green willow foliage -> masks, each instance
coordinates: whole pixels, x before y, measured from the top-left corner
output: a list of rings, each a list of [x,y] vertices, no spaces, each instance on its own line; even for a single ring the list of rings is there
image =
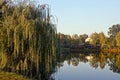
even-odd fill
[[[57,43],[56,36],[56,28],[54,24],[52,23],[51,19],[50,10],[48,5],[38,5],[37,8],[34,4],[30,4],[22,2],[17,3],[8,1],[6,0],[4,0],[0,2],[0,10],[1,8],[0,17],[0,59],[0,68],[3,69],[7,70],[9,69],[12,71],[18,72],[23,74],[35,76],[36,75],[39,77],[44,77],[49,76],[49,74],[55,66],[56,60],[56,41]]]

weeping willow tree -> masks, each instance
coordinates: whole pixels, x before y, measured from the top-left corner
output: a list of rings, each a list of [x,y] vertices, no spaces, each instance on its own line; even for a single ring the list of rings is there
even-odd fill
[[[35,76],[35,74],[37,78],[43,78],[47,79],[48,77],[46,76],[51,76],[47,73],[51,73],[53,69],[54,67],[55,69],[56,59],[56,41],[57,43],[56,36],[56,28],[51,19],[50,9],[48,5],[47,4],[35,6],[36,5],[28,1],[26,2],[23,0],[20,2],[15,2],[8,0],[2,0],[0,3],[0,10],[1,8],[0,17],[0,60],[0,68],[6,70],[14,71],[17,72],[30,76]]]

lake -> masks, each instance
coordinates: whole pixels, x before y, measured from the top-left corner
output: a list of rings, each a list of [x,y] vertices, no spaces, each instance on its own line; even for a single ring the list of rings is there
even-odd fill
[[[60,63],[58,65],[57,70],[53,75],[52,73],[52,78],[53,76],[55,80],[120,80],[120,67],[119,63],[120,59],[119,54],[115,53],[114,54],[112,53],[108,53],[86,54],[76,54],[70,53],[72,54],[62,54],[61,56]]]

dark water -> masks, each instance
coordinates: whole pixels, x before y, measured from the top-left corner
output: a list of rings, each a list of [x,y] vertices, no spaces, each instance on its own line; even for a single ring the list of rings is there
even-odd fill
[[[52,75],[55,79],[56,80],[120,80],[120,54],[118,53],[107,53],[91,54],[86,54],[88,55],[80,54],[75,54],[71,53],[73,54],[62,54],[61,56],[61,60],[59,64],[58,65],[58,70],[53,74]]]

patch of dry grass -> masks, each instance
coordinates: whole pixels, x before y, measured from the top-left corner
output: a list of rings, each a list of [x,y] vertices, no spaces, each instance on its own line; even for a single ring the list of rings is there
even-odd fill
[[[11,72],[8,72],[0,71],[0,80],[32,80],[30,79],[29,79],[21,75],[19,75],[15,73]]]

